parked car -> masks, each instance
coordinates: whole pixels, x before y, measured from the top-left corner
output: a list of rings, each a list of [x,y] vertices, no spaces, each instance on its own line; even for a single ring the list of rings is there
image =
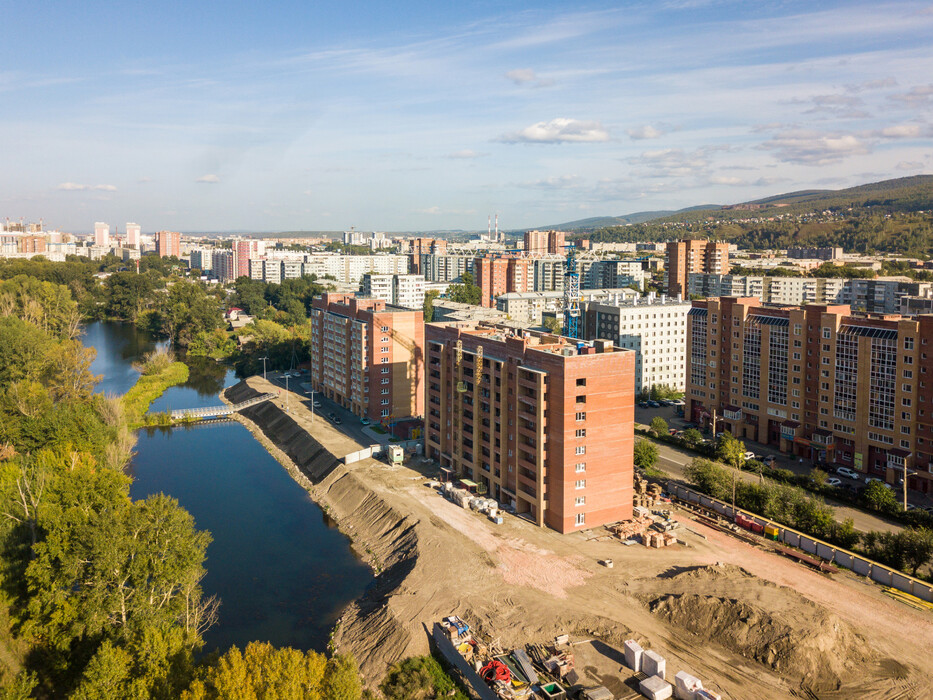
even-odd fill
[[[363,426],[367,426],[371,424],[371,420],[365,417],[360,420],[360,421]]]
[[[335,425],[341,425],[342,423],[341,419],[339,417],[335,417],[333,421]]]
[[[649,402],[645,401],[637,403],[639,404],[637,405],[642,408],[648,408],[649,406]]]
[[[743,456],[746,461],[756,459],[756,455],[752,452],[750,451],[746,451]]]
[[[881,479],[877,477],[870,476],[866,476],[865,481],[866,485],[876,481],[883,484],[887,488],[890,490],[893,490],[893,486],[892,486]]]
[[[685,401],[681,399],[675,399],[671,401],[671,404],[677,406],[685,406]]]
[[[647,403],[649,408],[659,408],[660,406],[659,402],[653,401],[648,401]]]
[[[836,474],[852,479],[860,479],[860,474],[850,468],[846,467],[838,467],[836,470]]]
[[[826,480],[825,485],[832,487],[838,487],[842,485],[842,480],[836,477],[831,477]]]
[[[319,401],[313,401],[313,408],[320,408],[322,407],[322,403]]]

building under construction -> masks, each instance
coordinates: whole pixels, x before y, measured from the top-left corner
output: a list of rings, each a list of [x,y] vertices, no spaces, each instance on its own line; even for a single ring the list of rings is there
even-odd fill
[[[564,533],[632,518],[633,494],[633,417],[635,352],[615,348],[610,341],[577,342],[547,333],[524,332],[468,323],[426,325],[426,453],[451,473],[475,483],[478,489],[536,522]]]

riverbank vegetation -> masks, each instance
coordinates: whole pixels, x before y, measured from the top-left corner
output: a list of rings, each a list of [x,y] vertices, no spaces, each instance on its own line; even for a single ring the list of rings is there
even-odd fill
[[[121,402],[126,421],[132,430],[145,424],[146,414],[152,402],[163,394],[168,388],[186,382],[189,376],[189,369],[185,363],[176,361],[173,354],[168,349],[157,349],[148,354],[135,367],[141,374],[135,385],[121,398]]]
[[[89,369],[96,353],[77,339],[78,306],[67,287],[18,275],[0,283],[0,514],[0,696],[7,698],[145,698],[212,697],[209,683],[225,674],[224,657],[208,656],[198,665],[194,655],[203,648],[203,634],[215,621],[218,602],[203,595],[201,585],[209,533],[197,530],[193,518],[173,499],[161,494],[133,502],[129,494],[131,479],[125,472],[132,443],[129,423],[168,382],[182,381],[180,364],[164,352],[144,358],[141,380],[128,400],[94,394],[97,379]],[[314,663],[324,668],[320,697],[357,700],[363,695],[354,661],[344,656]],[[241,668],[246,686],[262,682],[248,677],[261,671],[249,663]],[[268,652],[272,664],[289,655]]]

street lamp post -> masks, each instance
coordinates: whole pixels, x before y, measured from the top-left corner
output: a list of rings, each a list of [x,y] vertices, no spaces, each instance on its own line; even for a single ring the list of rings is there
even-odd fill
[[[266,362],[269,358],[266,356],[262,356],[264,357],[259,358],[263,363],[263,379],[266,380]]]

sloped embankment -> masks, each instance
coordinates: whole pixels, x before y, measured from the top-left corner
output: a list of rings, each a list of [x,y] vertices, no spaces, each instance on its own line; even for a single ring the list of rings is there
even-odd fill
[[[259,432],[277,448],[273,453],[290,471],[350,539],[357,554],[375,569],[376,580],[362,598],[349,605],[335,631],[334,642],[338,651],[354,653],[364,676],[374,685],[382,679],[389,665],[410,655],[424,652],[407,627],[393,615],[388,601],[416,566],[418,554],[417,519],[401,514],[390,506],[369,486],[343,465],[342,461],[295,422],[292,417],[270,401],[243,410],[238,418],[253,432]],[[261,393],[243,381],[226,390],[225,399],[233,404],[245,401]],[[304,478],[293,473],[295,468]]]

